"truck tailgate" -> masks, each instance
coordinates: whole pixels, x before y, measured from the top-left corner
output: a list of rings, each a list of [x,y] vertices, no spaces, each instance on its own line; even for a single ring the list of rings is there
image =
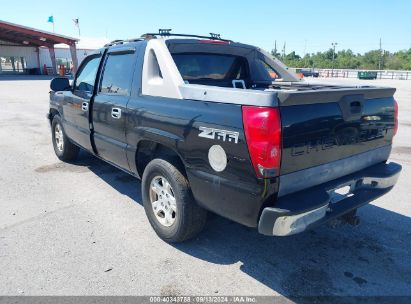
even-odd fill
[[[282,124],[282,153],[280,177],[280,196],[329,181],[386,160],[390,154],[395,122],[395,103],[393,96],[395,89],[389,88],[354,88],[349,88],[309,90],[280,93],[278,94]]]

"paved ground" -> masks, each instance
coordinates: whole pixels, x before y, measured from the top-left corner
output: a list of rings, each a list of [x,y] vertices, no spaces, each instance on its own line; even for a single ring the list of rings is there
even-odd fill
[[[392,159],[401,163],[404,169],[398,185],[390,194],[361,209],[362,223],[358,228],[346,227],[335,229],[322,227],[307,233],[287,238],[275,238],[260,236],[257,232],[216,216],[210,218],[206,231],[195,240],[179,245],[171,246],[158,239],[147,221],[141,203],[140,182],[84,153],[73,165],[62,163],[55,157],[50,140],[50,133],[45,117],[48,107],[47,95],[49,80],[19,80],[7,81],[2,79],[0,85],[0,295],[253,295],[411,295],[411,206],[409,192],[411,188],[411,81],[371,81],[375,83],[399,87],[396,96],[400,106],[400,130],[396,140]]]

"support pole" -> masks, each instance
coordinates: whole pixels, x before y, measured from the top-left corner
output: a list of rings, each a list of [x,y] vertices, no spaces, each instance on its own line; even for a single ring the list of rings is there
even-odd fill
[[[53,75],[56,75],[57,71],[57,67],[55,53],[54,45],[53,45],[48,48],[49,49],[50,57],[52,65],[53,71]]]
[[[15,58],[13,57],[11,57],[11,61],[13,72],[13,74],[16,70],[15,65]]]
[[[40,74],[42,74],[41,68],[40,57],[40,48],[38,47],[36,47],[37,57],[37,65],[39,73]]]
[[[70,45],[71,61],[72,59],[73,65],[73,75],[77,72],[78,66],[78,61],[77,57],[76,44],[74,43]]]

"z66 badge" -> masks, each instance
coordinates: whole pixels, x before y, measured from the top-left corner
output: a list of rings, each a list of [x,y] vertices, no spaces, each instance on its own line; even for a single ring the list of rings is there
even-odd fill
[[[225,130],[212,128],[204,127],[200,126],[199,128],[200,132],[198,136],[204,138],[226,141],[235,143],[238,144],[239,132]]]

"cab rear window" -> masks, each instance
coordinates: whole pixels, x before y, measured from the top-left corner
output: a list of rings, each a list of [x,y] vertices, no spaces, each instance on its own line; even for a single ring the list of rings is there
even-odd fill
[[[194,80],[227,80],[244,79],[248,78],[247,67],[247,60],[243,57],[239,56],[215,54],[197,53],[181,53],[177,54],[171,54],[183,79],[187,81]]]

